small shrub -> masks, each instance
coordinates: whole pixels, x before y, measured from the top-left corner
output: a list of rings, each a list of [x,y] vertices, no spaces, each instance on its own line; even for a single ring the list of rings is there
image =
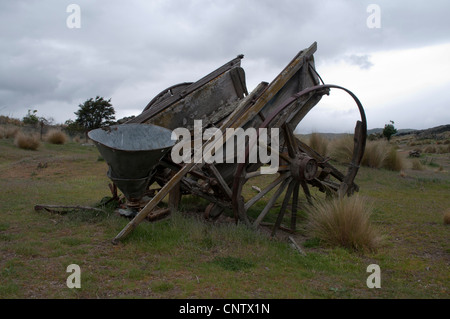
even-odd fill
[[[412,169],[415,170],[421,171],[425,169],[424,168],[421,162],[419,161],[421,160],[416,159],[412,161]]]
[[[56,129],[52,130],[51,130],[47,133],[45,138],[47,142],[51,143],[52,144],[64,144],[67,140],[67,135],[63,132],[59,130],[54,130]]]
[[[318,153],[323,156],[327,156],[328,144],[328,140],[323,136],[317,133],[312,133],[310,137],[308,145]]]
[[[437,153],[439,154],[443,154],[448,153],[449,147],[447,146],[442,146],[438,148],[437,149]]]
[[[8,124],[17,126],[21,126],[22,124],[21,120],[19,119],[11,118],[7,116],[1,115],[0,116],[0,124]]]
[[[383,168],[395,171],[401,171],[404,167],[404,162],[402,157],[398,154],[397,149],[399,147],[390,145],[387,141],[367,141],[365,151],[361,163],[361,165],[373,168]]]
[[[15,138],[17,134],[19,131],[19,127],[13,126],[6,126],[0,128],[0,138],[4,138],[8,139],[11,138]]]
[[[355,195],[350,197],[334,198],[321,202],[315,203],[315,205],[308,207],[308,219],[307,230],[310,235],[331,246],[341,246],[352,249],[362,251],[375,251],[380,243],[380,236],[370,223],[370,215],[371,211],[366,206],[366,204],[362,197]]]
[[[399,171],[403,169],[404,167],[404,163],[403,158],[399,155],[397,150],[394,148],[390,148],[387,152],[386,158],[383,162],[383,168],[394,171]]]
[[[449,225],[450,223],[450,210],[448,211],[444,214],[444,216],[443,220],[445,225]]]
[[[16,136],[14,142],[16,146],[22,149],[33,150],[37,150],[40,145],[39,137],[35,135],[27,135],[21,132],[18,132]]]
[[[361,160],[361,165],[366,166],[372,168],[381,168],[387,156],[386,149],[389,144],[385,141],[367,141],[366,146],[362,161]]]
[[[436,147],[432,145],[428,145],[430,146],[425,147],[424,152],[427,153],[436,153]]]

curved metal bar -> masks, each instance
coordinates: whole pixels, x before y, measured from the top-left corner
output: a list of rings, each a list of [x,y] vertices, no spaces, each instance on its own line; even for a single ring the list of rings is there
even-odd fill
[[[359,110],[362,122],[367,126],[365,113],[363,107],[361,103],[354,93],[347,89],[343,87],[331,84],[325,84],[323,85],[319,85],[310,87],[299,92],[295,94],[290,98],[288,99],[281,105],[270,114],[261,125],[260,128],[266,127],[275,117],[278,113],[301,97],[312,92],[333,88],[342,90],[349,94],[353,98],[357,105]]]
[[[274,110],[264,121],[259,128],[266,128],[273,119],[282,111],[287,107],[303,96],[310,93],[319,91],[324,90],[328,90],[332,88],[342,90],[349,94],[353,99],[357,105],[361,118],[361,129],[365,132],[367,132],[367,122],[364,109],[360,101],[353,92],[343,87],[337,85],[331,84],[325,84],[321,85],[318,85],[307,88],[295,94]],[[246,163],[242,163],[238,165],[234,179],[233,184],[232,207],[238,207],[238,194],[234,190],[239,189],[240,176],[241,176]],[[246,153],[245,157],[247,158],[250,150],[254,145],[248,145],[246,149]],[[365,147],[365,138],[364,138],[362,146],[362,154]],[[234,216],[237,221],[238,216],[237,212],[234,212]],[[366,133],[361,136],[366,138]],[[358,156],[359,160],[361,159],[361,156]],[[257,134],[259,134],[259,130],[257,130]]]

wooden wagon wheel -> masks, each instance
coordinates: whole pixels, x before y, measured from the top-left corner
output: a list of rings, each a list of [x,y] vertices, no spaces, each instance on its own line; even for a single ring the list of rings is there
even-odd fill
[[[294,136],[293,129],[288,123],[284,123],[281,128],[284,140],[283,147],[279,148],[280,163],[277,173],[268,177],[269,181],[257,194],[245,199],[243,186],[252,184],[254,179],[261,175],[259,169],[261,165],[257,165],[245,163],[238,165],[234,179],[232,201],[235,218],[255,227],[259,226],[268,215],[271,209],[278,205],[277,200],[282,197],[281,205],[272,230],[272,237],[280,226],[286,212],[290,207],[291,215],[289,230],[295,231],[300,194],[303,193],[306,201],[313,204],[313,198],[322,192],[326,196],[336,195],[341,196],[350,195],[359,188],[353,183],[364,152],[367,132],[366,120],[363,108],[357,97],[347,89],[333,85],[319,85],[301,91],[289,99],[274,111],[271,116],[267,117],[261,127],[269,127],[272,120],[284,109],[306,94],[320,90],[332,88],[341,89],[351,95],[358,107],[362,120],[357,122],[354,135],[354,145],[352,158],[346,173],[329,163],[328,159],[324,157]],[[257,216],[252,218],[249,214],[251,208],[266,196],[271,196],[265,203],[262,210],[256,208]],[[249,145],[246,151],[247,157],[252,146]]]

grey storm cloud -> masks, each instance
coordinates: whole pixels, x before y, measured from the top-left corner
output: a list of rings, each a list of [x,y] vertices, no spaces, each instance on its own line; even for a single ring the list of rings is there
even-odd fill
[[[99,1],[55,0],[27,1],[0,1],[0,111],[22,117],[30,107],[37,109],[41,115],[54,116],[60,122],[72,117],[79,104],[89,98],[99,95],[121,103],[121,107],[140,111],[161,89],[180,82],[195,81],[239,54],[246,55],[243,63],[250,83],[270,81],[275,72],[280,71],[298,51],[318,41],[316,57],[317,62],[343,59],[364,69],[372,67],[371,52],[408,48],[445,42],[449,41],[450,20],[445,16],[450,10],[449,1],[435,1],[431,4],[423,1],[375,1],[380,6],[382,29],[369,29],[365,23],[369,14],[366,9],[372,1],[330,0],[313,1],[279,0],[229,0]],[[69,29],[65,23],[69,15],[65,9],[73,2],[81,7],[81,29]],[[245,65],[251,66],[248,72]]]
[[[373,66],[373,64],[370,60],[370,56],[366,54],[364,55],[359,55],[353,54],[349,56],[344,57],[346,58],[344,59],[351,64],[359,66],[362,69],[368,69]]]

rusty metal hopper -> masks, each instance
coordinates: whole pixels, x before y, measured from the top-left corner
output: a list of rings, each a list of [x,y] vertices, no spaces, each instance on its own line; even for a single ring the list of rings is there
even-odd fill
[[[93,130],[88,133],[89,138],[93,140],[100,153],[107,163],[109,167],[108,176],[122,192],[130,203],[137,202],[142,198],[148,186],[149,181],[154,173],[154,169],[162,158],[172,147],[176,143],[171,138],[172,131],[159,126],[147,124],[122,124]]]

